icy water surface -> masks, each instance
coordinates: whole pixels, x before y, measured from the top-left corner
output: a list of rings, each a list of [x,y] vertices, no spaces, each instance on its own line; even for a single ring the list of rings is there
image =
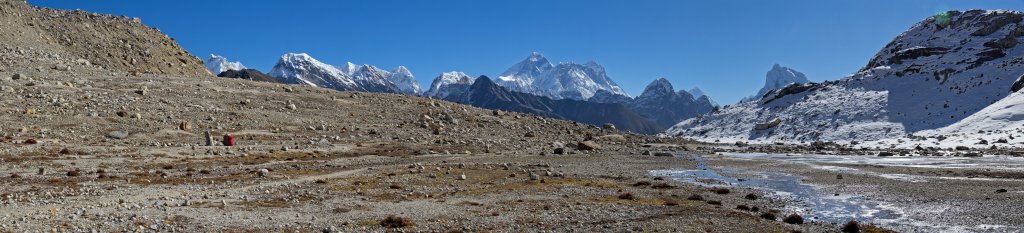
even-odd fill
[[[940,223],[917,221],[906,215],[902,209],[891,204],[862,197],[823,192],[812,184],[804,183],[801,176],[783,173],[750,171],[727,167],[717,170],[708,167],[703,156],[686,154],[677,154],[677,158],[693,160],[697,165],[693,168],[651,171],[651,175],[669,177],[676,181],[714,187],[727,187],[754,188],[767,191],[773,198],[780,199],[790,203],[783,212],[790,213],[796,212],[813,221],[828,222],[842,224],[850,220],[856,220],[890,227],[919,230],[946,232],[998,232],[999,226],[981,228],[953,226],[944,226]],[[925,177],[907,174],[882,174],[845,167],[822,165],[818,163],[845,164],[867,164],[874,165],[937,168],[971,168],[978,167],[1013,170],[1024,169],[1024,158],[1006,157],[999,156],[974,158],[954,157],[884,157],[862,156],[806,155],[749,153],[725,153],[721,155],[749,159],[778,160],[806,164],[816,169],[839,171],[846,173],[862,173],[905,182],[925,182],[936,177]],[[727,174],[743,174],[744,180]]]
[[[782,173],[760,173],[757,178],[740,179],[727,176],[707,167],[702,156],[678,154],[682,158],[694,160],[697,164],[696,168],[692,170],[665,170],[651,171],[652,175],[670,177],[676,181],[714,187],[731,187],[756,188],[766,190],[775,198],[796,204],[786,212],[797,212],[812,220],[829,222],[841,224],[851,220],[895,220],[901,217],[899,210],[880,203],[870,202],[857,197],[845,196],[826,195],[819,193],[815,187],[800,182],[801,177]]]

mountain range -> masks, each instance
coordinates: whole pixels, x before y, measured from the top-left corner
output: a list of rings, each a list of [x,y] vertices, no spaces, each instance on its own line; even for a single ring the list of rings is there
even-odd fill
[[[256,70],[246,69],[240,62],[231,62],[225,57],[212,55],[207,63],[207,68],[223,77],[315,86],[344,91],[359,91],[393,93],[428,96],[433,98],[472,104],[478,107],[524,112],[599,125],[613,123],[623,130],[649,134],[657,133],[682,120],[709,112],[717,105],[705,94],[697,88],[692,89],[700,95],[694,95],[686,91],[675,91],[666,79],[655,80],[642,95],[635,98],[629,96],[607,75],[604,67],[592,61],[582,65],[569,62],[553,65],[541,54],[536,52],[509,68],[497,79],[485,78],[489,82],[477,85],[477,80],[464,73],[455,71],[443,73],[434,79],[427,91],[422,92],[412,73],[406,67],[400,66],[392,71],[385,71],[371,65],[359,65],[349,62],[342,66],[333,66],[319,61],[305,53],[291,53],[283,55],[268,74],[263,74]],[[485,101],[484,97],[495,97]]]

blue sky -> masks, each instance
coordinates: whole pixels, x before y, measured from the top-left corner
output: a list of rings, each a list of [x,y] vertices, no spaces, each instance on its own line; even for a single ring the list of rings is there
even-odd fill
[[[955,9],[999,9],[1024,10],[1024,0],[967,1],[881,0],[832,1],[812,0],[769,1],[755,0],[719,0],[697,1],[673,0],[618,1],[604,0],[373,0],[351,1],[335,0],[307,1],[197,0],[154,1],[92,0],[29,0],[34,5],[140,17],[146,24],[160,29],[174,38],[187,50],[204,59],[214,52],[266,72],[283,53],[305,52],[326,63],[339,64],[349,61],[391,69],[399,65],[406,65],[426,88],[434,77],[445,71],[462,71],[468,74],[496,76],[534,51],[541,52],[553,62],[566,61],[584,62],[594,60],[605,66],[610,76],[632,95],[638,95],[649,82],[659,77],[668,78],[678,89],[699,86],[720,103],[729,104],[754,93],[763,85],[765,72],[776,62],[803,72],[813,81],[838,79],[860,68],[886,43],[913,24],[940,11]]]

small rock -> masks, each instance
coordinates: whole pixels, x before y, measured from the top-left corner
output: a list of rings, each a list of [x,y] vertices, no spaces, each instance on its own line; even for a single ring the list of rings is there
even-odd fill
[[[267,169],[259,169],[257,172],[258,176],[261,177],[265,177],[269,176],[269,172],[271,172]]]
[[[85,59],[77,59],[76,62],[78,65],[85,66],[91,66],[91,62]]]
[[[297,108],[298,107],[294,104],[288,104],[287,108],[290,110],[296,110]]]
[[[124,131],[112,131],[107,134],[106,137],[114,139],[123,139],[128,137],[129,135],[129,133]]]
[[[187,121],[182,121],[179,126],[179,130],[184,131],[191,131],[193,128],[191,123]]]
[[[656,152],[652,154],[657,157],[673,157],[673,154],[672,154],[668,152]]]
[[[532,173],[529,173],[529,180],[534,181],[534,180],[538,180],[540,179],[538,175],[534,173],[530,172]]]
[[[467,178],[465,174],[463,173],[461,173],[457,178],[457,180],[466,180]]]
[[[1009,191],[1006,189],[999,189],[995,191],[997,192],[995,193],[1005,193]]]
[[[16,73],[11,76],[12,81],[13,80],[18,80],[26,78],[26,77],[28,77],[23,74],[19,73]]]

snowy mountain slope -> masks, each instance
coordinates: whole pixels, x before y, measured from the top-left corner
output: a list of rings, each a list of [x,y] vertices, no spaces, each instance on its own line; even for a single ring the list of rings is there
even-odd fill
[[[352,79],[356,82],[358,87],[363,91],[387,93],[402,93],[401,89],[394,83],[390,79],[391,73],[377,68],[377,67],[370,65],[362,65],[355,72],[351,74]]]
[[[399,88],[402,93],[410,95],[417,95],[421,93],[421,89],[420,85],[411,72],[404,66],[399,66],[392,71],[391,70],[388,80]]]
[[[359,87],[351,76],[333,66],[321,62],[304,53],[289,53],[282,56],[272,70],[268,74],[283,83],[294,84],[302,84],[345,91],[359,91],[364,89]]]
[[[1013,83],[1024,71],[1024,48],[1017,45],[1024,32],[1021,22],[1022,14],[1017,12],[972,10],[966,12],[950,11],[927,19],[914,25],[887,45],[859,71],[840,80],[818,84],[793,85],[766,93],[758,99],[731,106],[720,111],[681,123],[668,130],[665,135],[711,140],[811,141],[818,140],[845,141],[890,138],[951,125],[1007,96]]]
[[[323,63],[304,53],[289,53],[282,56],[272,70],[267,74],[282,83],[309,85],[345,91],[359,91],[393,93],[401,93],[413,95],[419,94],[420,88],[411,72],[403,66],[396,68],[394,72],[383,70],[371,65],[356,65],[350,62],[344,66],[338,67]]]
[[[553,66],[542,54],[534,52],[524,60],[515,64],[503,73],[494,82],[513,91],[549,97],[555,99],[571,99],[582,100],[590,98],[599,90],[604,90],[614,93],[628,96],[606,73],[604,67],[592,61],[585,64],[563,63]]]
[[[205,63],[206,68],[213,74],[217,75],[225,71],[231,70],[235,70],[239,71],[247,68],[239,62],[230,62],[227,58],[215,54],[211,54],[209,59]]]
[[[439,99],[444,99],[453,94],[457,93],[461,93],[468,90],[469,86],[473,84],[475,79],[474,79],[462,72],[456,72],[445,72],[434,79],[429,89],[424,94],[424,95],[433,97]]]
[[[945,135],[968,134],[975,134],[982,131],[1005,132],[1020,132],[1024,127],[1024,93],[1016,92],[1005,98],[960,121],[948,126],[939,129],[922,131],[917,135]]]

